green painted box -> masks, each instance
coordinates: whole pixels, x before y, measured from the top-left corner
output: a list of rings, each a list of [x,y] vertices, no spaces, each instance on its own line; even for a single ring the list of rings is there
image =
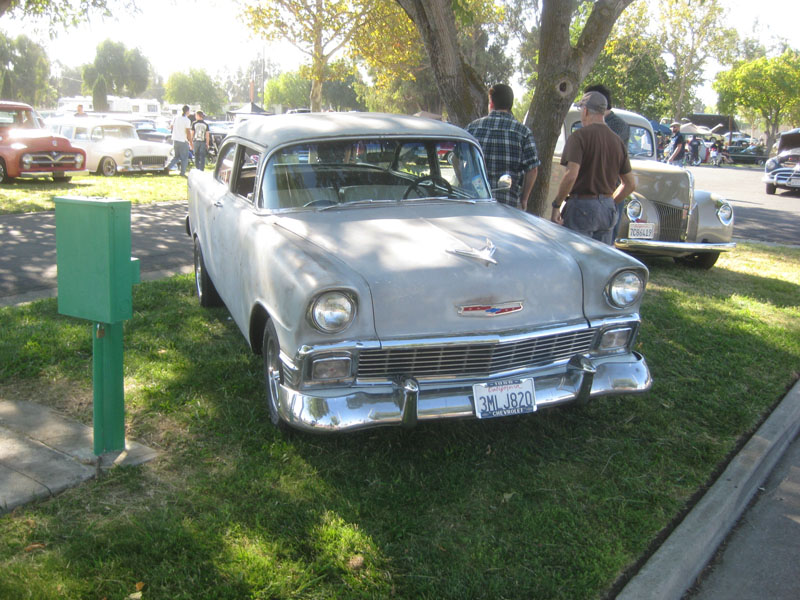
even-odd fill
[[[114,323],[132,318],[132,285],[139,282],[140,276],[138,259],[131,259],[131,206],[129,201],[91,197],[56,197],[55,201],[58,297],[58,313],[102,323]]]

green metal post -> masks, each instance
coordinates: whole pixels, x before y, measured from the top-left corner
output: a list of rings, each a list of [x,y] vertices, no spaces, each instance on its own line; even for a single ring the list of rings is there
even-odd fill
[[[94,452],[96,456],[104,453],[121,451],[125,449],[124,405],[123,352],[123,322],[109,324],[105,323],[95,323],[93,334],[93,364]]]

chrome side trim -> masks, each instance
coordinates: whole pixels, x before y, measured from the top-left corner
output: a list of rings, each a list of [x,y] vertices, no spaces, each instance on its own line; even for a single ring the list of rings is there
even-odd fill
[[[620,238],[615,241],[615,247],[622,250],[645,253],[649,252],[662,253],[668,252],[673,253],[677,256],[702,252],[725,252],[734,250],[737,244],[733,242],[721,243],[697,243],[667,242],[655,240],[646,240],[638,239]]]

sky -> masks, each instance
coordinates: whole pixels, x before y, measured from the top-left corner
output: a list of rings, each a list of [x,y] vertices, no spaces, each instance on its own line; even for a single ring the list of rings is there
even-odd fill
[[[58,60],[64,65],[74,67],[94,61],[97,45],[106,39],[122,42],[129,48],[138,47],[165,81],[173,72],[187,72],[192,68],[201,68],[213,76],[220,76],[246,66],[255,58],[262,55],[285,71],[294,71],[304,60],[304,55],[287,44],[269,43],[254,38],[238,16],[237,3],[229,0],[199,0],[189,3],[172,0],[134,0],[140,12],[134,16],[125,14],[116,19],[93,18],[91,22],[59,33],[54,40],[49,39],[45,26],[4,17],[0,18],[0,31],[13,36],[23,33],[45,46],[51,61]],[[743,35],[752,36],[754,23],[758,22],[759,37],[779,36],[787,39],[792,47],[800,49],[800,0],[722,0],[722,4],[727,7],[731,25]],[[700,92],[700,98],[711,105],[717,100],[708,83]],[[711,80],[719,69],[719,65],[708,65],[705,75]]]

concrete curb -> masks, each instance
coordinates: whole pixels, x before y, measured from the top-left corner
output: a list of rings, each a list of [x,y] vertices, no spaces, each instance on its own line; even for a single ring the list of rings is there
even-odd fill
[[[800,381],[794,386],[768,418],[731,462],[719,478],[650,559],[617,596],[617,600],[680,600],[714,555],[719,546],[744,512],[752,498],[800,430]]]

